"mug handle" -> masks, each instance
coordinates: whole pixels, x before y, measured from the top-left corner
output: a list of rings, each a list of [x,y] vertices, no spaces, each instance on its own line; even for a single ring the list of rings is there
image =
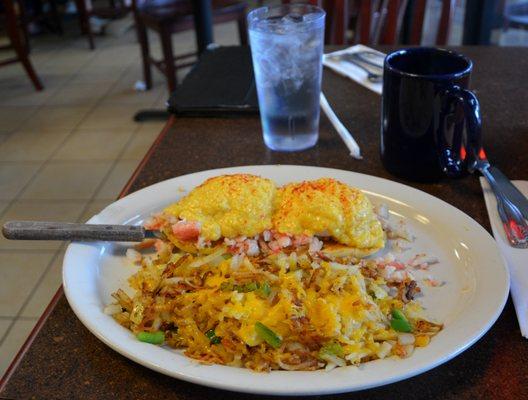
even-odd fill
[[[440,116],[439,127],[437,133],[437,144],[439,151],[439,159],[442,170],[450,177],[459,177],[463,175],[467,172],[468,168],[478,157],[478,153],[481,148],[481,125],[480,106],[477,98],[473,92],[455,85],[448,88],[444,93],[445,98],[444,102],[443,110]],[[465,147],[463,141],[463,129],[458,129],[454,125],[453,138],[451,146],[445,136],[445,129],[447,125],[447,117],[450,113],[453,104],[460,104],[462,107],[467,135],[467,139]]]

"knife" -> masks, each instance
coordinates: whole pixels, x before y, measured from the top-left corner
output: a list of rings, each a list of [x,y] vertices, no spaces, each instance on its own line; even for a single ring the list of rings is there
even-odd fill
[[[85,224],[57,222],[31,221],[10,221],[5,223],[2,230],[4,237],[13,240],[57,240],[80,241],[109,241],[140,242],[145,239],[152,238],[159,238],[163,235],[160,231],[148,230],[141,226],[119,225]]]
[[[329,59],[336,62],[344,61],[354,65],[367,73],[367,79],[374,83],[378,83],[382,81],[383,77],[383,70],[381,66],[377,65],[354,56],[354,54],[346,53],[338,55],[333,55],[329,56]]]
[[[491,166],[487,169],[495,179],[495,180],[500,189],[506,196],[519,210],[522,214],[525,219],[528,219],[528,200],[511,182],[497,167]]]

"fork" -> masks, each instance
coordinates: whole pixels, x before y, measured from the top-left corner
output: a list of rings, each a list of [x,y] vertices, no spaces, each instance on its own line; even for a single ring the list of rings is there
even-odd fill
[[[349,54],[351,53],[342,53],[344,54],[334,55],[329,57],[330,60],[337,62],[341,61],[345,61],[350,63],[361,69],[367,73],[367,79],[374,83],[378,83],[382,81],[383,77],[381,72],[383,67],[372,63],[361,58],[356,57],[355,53]],[[367,65],[371,65],[380,70],[380,73],[376,73],[369,69],[361,63],[366,63]]]
[[[528,248],[528,224],[519,210],[500,189],[491,173],[488,170],[490,163],[486,158],[479,158],[475,164],[475,168],[479,170],[489,183],[497,199],[497,210],[505,231],[506,236],[511,246],[517,248]]]

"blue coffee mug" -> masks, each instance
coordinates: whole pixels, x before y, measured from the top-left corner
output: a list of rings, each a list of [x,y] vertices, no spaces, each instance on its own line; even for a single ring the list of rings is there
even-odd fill
[[[450,177],[459,177],[467,174],[468,167],[476,157],[481,147],[481,123],[479,103],[474,93],[468,90],[473,63],[466,57],[453,51],[443,49],[418,47],[400,50],[386,56],[384,63],[381,133],[381,155],[383,164],[387,170],[397,176],[416,181],[435,181],[446,175]]]

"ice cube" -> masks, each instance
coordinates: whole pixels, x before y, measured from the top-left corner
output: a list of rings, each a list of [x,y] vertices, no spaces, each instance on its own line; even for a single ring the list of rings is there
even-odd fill
[[[288,24],[289,23],[298,23],[303,22],[304,18],[304,16],[300,14],[293,12],[286,15],[281,19],[284,23]]]
[[[309,22],[315,20],[322,17],[320,13],[309,13],[303,15],[303,21],[305,22]]]

